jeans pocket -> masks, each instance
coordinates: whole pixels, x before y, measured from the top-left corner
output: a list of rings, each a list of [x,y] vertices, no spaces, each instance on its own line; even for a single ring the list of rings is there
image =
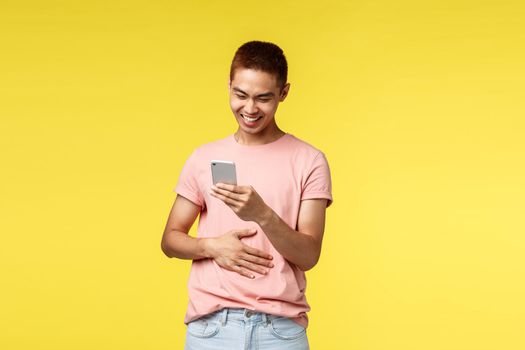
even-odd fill
[[[190,322],[187,326],[187,332],[191,335],[200,338],[210,338],[218,334],[220,328],[220,324],[218,320],[211,318],[202,317],[196,320]]]
[[[305,336],[306,332],[305,328],[289,318],[285,317],[277,317],[272,319],[269,326],[270,328],[270,332],[276,337],[280,339],[286,340],[290,340],[299,338]]]

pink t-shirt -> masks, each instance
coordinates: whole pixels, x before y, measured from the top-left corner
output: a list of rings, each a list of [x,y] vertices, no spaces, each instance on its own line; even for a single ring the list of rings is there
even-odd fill
[[[330,170],[324,154],[314,147],[290,134],[286,134],[275,141],[261,145],[244,145],[237,143],[233,134],[220,140],[206,144],[197,148],[186,161],[174,191],[201,207],[197,233],[198,237],[216,237],[234,229],[258,229],[257,233],[241,240],[246,244],[273,255],[273,267],[266,276],[254,272],[255,278],[250,279],[221,267],[212,259],[193,260],[188,283],[189,303],[184,322],[188,323],[202,316],[226,307],[245,308],[271,314],[289,317],[306,328],[308,324],[307,313],[310,309],[305,296],[306,282],[305,273],[284,258],[275,248],[257,223],[250,221],[243,221],[222,201],[210,195],[212,180],[210,161],[215,160],[235,161],[238,185],[251,185],[268,205],[293,229],[297,229],[298,216],[301,200],[319,198],[328,199],[328,206],[332,203]]]

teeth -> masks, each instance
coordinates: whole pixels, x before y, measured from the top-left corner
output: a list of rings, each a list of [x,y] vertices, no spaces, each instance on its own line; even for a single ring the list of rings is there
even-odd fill
[[[242,117],[249,122],[253,122],[259,119],[261,117],[257,117],[251,118],[241,114]]]

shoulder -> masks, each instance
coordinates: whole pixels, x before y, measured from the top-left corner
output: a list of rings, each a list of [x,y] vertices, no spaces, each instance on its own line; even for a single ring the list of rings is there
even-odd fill
[[[288,145],[293,152],[299,156],[307,159],[312,161],[317,158],[322,157],[324,158],[324,153],[318,148],[310,143],[291,134],[288,134]]]
[[[195,148],[192,154],[192,156],[197,158],[205,156],[204,157],[220,148],[227,147],[230,142],[230,140],[232,136],[228,134],[228,136],[205,143],[200,145]]]

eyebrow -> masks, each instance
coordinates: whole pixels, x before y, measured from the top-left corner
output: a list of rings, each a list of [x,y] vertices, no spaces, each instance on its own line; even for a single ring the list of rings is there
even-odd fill
[[[264,93],[256,95],[256,97],[273,97],[274,95],[274,93],[272,92],[268,92]],[[233,90],[237,92],[241,93],[245,95],[249,95],[247,93],[240,89],[236,87],[233,87]]]

